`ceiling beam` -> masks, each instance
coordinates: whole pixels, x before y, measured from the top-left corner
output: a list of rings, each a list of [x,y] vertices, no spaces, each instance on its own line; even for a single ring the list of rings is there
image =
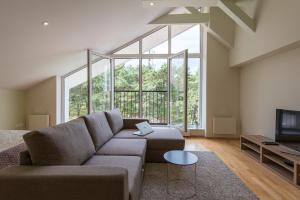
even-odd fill
[[[255,20],[250,17],[238,6],[234,3],[242,0],[142,0],[144,6],[147,7],[185,7],[192,15],[186,14],[176,15],[170,16],[172,15],[164,15],[150,22],[150,24],[171,24],[194,23],[204,23],[208,22],[209,18],[206,13],[197,17],[197,8],[202,7],[218,7],[224,11],[229,17],[240,26],[245,29],[252,32],[256,32],[256,25]],[[252,0],[246,0],[249,1],[254,1]]]
[[[190,13],[194,14],[198,14],[201,12],[199,10],[193,7],[185,7]]]
[[[209,21],[209,14],[207,13],[199,13],[201,12],[195,13],[194,12],[190,14],[168,14],[161,16],[154,20],[149,23],[150,24],[171,25],[169,24],[195,24],[208,23]]]
[[[192,7],[207,7],[216,6],[218,2],[218,0],[142,0],[143,6],[146,7],[187,7],[185,6]]]
[[[254,20],[250,17],[239,7],[231,0],[219,0],[218,5],[218,7],[224,11],[227,15],[231,17],[233,21],[234,21],[243,28],[249,31],[254,32],[256,31],[256,24]]]

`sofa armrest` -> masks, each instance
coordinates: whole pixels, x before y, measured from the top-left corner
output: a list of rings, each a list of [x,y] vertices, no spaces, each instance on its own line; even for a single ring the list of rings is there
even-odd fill
[[[135,125],[142,122],[146,122],[145,121],[149,123],[149,120],[148,119],[136,118],[131,118],[133,119],[128,118],[124,118],[123,121],[124,126],[123,129],[137,129]]]
[[[0,189],[1,199],[10,200],[24,199],[37,200],[74,200],[99,199],[122,200],[128,200],[129,196],[128,187],[128,171],[122,168],[114,167],[86,166],[44,166],[46,167],[38,166],[18,166],[4,169],[0,171]]]

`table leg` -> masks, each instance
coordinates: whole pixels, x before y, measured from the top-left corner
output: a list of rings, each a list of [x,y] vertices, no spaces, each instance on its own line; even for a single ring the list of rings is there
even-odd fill
[[[195,163],[194,166],[194,190],[196,197],[197,195],[196,187],[197,183],[197,163]]]
[[[196,196],[197,196],[196,188],[197,180],[197,164],[196,162],[192,168],[194,172],[193,175],[193,181],[189,181],[185,183],[187,184],[191,184],[194,186],[191,186],[194,190],[192,195],[181,199],[187,200],[195,197]],[[179,179],[181,178],[179,177],[174,180],[171,180],[171,174],[170,176],[171,170],[171,166],[169,166],[173,164],[167,163],[167,196],[169,200],[169,197],[172,197],[173,195],[169,188],[170,188],[170,182],[175,181],[184,181]],[[184,167],[186,166],[182,166],[180,167]],[[180,166],[175,166],[178,167]]]

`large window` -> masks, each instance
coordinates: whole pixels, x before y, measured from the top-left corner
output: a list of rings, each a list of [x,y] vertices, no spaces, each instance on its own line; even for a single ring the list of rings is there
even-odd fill
[[[201,77],[201,59],[199,58],[189,58],[188,63],[188,72],[187,76],[188,82],[188,109],[187,114],[188,120],[188,124],[190,128],[198,128],[202,125],[200,123],[201,117],[201,95],[201,81],[199,77]]]
[[[142,117],[149,119],[153,123],[167,123],[167,110],[168,90],[167,86],[168,80],[168,76],[167,59],[143,59],[142,62]]]
[[[79,69],[81,70],[75,72],[71,75],[66,77],[64,80],[64,120],[67,121],[77,118],[82,115],[84,115],[88,113],[88,98],[87,69],[86,67],[82,69]]]
[[[175,69],[170,70],[170,58],[176,54],[187,50],[187,71],[186,75],[187,89],[185,89],[187,98],[187,104],[185,114],[189,128],[201,128],[201,63],[202,59],[201,55],[201,29],[200,25],[174,25],[158,28],[144,35],[113,51],[110,55],[102,56],[96,54],[90,57],[91,59],[89,70],[85,67],[64,78],[64,104],[65,108],[63,113],[65,121],[70,120],[85,114],[89,111],[93,112],[107,110],[116,107],[120,108],[123,116],[131,118],[136,117],[148,118],[151,123],[165,124],[170,123],[170,110],[173,117],[177,111],[179,114],[183,111],[176,109],[176,104],[182,104],[182,84],[176,80],[181,80],[183,74]],[[175,89],[171,86],[170,81],[174,84],[178,82]],[[173,66],[176,67],[176,59],[173,59]],[[177,119],[182,121],[182,116]]]
[[[114,105],[120,109],[124,117],[130,118],[139,117],[140,108],[139,104],[140,100],[139,81],[139,59],[115,59],[115,74],[114,97],[115,95]]]
[[[200,53],[200,25],[193,26],[189,25],[174,25],[171,32],[172,34],[172,38],[171,42],[172,46],[172,53],[177,53],[182,51],[186,49],[188,49],[189,54],[194,53]]]
[[[124,47],[126,48],[121,49],[114,53],[115,54],[126,54],[124,55],[129,54],[139,54],[139,42],[134,42],[133,44],[129,44],[131,45]]]
[[[111,59],[106,58],[94,55],[92,55],[91,72],[92,78],[91,83],[92,81],[92,110],[93,112],[109,110],[111,107],[112,84],[111,73]]]
[[[145,54],[168,54],[168,27],[165,27],[161,29],[144,38],[142,41],[143,50],[141,51]]]

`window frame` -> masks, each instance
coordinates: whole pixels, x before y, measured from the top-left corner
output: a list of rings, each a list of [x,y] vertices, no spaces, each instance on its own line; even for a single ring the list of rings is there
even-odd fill
[[[61,93],[62,96],[61,101],[62,108],[61,113],[61,118],[64,123],[65,121],[65,115],[64,117],[65,109],[65,78],[87,67],[88,71],[87,75],[88,81],[88,102],[89,108],[88,107],[89,114],[91,111],[91,97],[92,93],[91,89],[91,78],[90,80],[91,72],[91,65],[90,57],[92,53],[99,56],[106,58],[112,59],[111,75],[112,77],[112,90],[111,107],[114,108],[114,102],[115,80],[115,59],[139,59],[139,81],[140,99],[142,99],[142,59],[167,59],[178,53],[172,53],[172,30],[171,25],[165,25],[163,26],[159,26],[144,34],[134,39],[117,48],[105,55],[100,54],[96,51],[91,50],[87,50],[87,64],[84,65],[62,76],[61,80],[61,84],[62,88]],[[168,28],[168,54],[143,54],[143,39],[160,30],[166,27]],[[199,124],[199,129],[203,128],[203,121],[204,117],[203,108],[203,62],[203,28],[201,24],[195,24],[194,26],[198,25],[200,30],[200,53],[189,53],[188,58],[200,58],[199,84],[200,82],[199,93],[199,99],[200,99],[198,112],[200,117]],[[114,54],[135,43],[138,42],[139,46],[139,54]],[[140,101],[139,111],[139,115],[141,115],[141,107],[142,102]]]

